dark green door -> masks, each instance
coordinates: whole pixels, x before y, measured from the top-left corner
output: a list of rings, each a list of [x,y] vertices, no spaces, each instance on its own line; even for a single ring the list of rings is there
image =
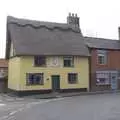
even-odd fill
[[[52,75],[52,90],[54,91],[58,91],[60,88],[60,76],[58,75]]]

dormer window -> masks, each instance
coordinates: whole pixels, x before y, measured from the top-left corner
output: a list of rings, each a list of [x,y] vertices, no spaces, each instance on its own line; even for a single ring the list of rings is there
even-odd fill
[[[46,57],[44,56],[35,56],[34,59],[34,65],[37,66],[46,66]]]

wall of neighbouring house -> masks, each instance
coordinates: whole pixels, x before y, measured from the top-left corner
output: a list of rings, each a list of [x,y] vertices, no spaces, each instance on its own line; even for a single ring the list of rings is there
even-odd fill
[[[7,83],[7,79],[1,78],[0,79],[0,93],[7,92],[7,86],[8,88]]]
[[[0,92],[7,92],[7,86],[8,78],[7,80],[8,72],[8,61],[5,59],[1,58],[0,61]]]
[[[8,73],[8,67],[0,67],[0,92],[7,92],[8,85],[8,81],[7,77]]]
[[[91,64],[90,71],[90,87],[91,87],[90,89],[94,91],[99,90],[107,90],[111,89],[110,85],[103,85],[97,86],[96,83],[96,79],[95,72],[101,70],[111,70],[109,71],[114,70],[120,70],[120,51],[116,50],[109,50],[107,53],[107,57],[108,55],[107,60],[107,64],[105,65],[99,65],[97,62],[97,49],[92,49],[91,52],[91,57],[90,66]],[[119,82],[118,84],[120,84],[120,81],[117,82]],[[120,86],[120,85],[117,85],[119,86]]]
[[[74,64],[75,62],[75,67],[67,68],[63,68],[63,57],[61,56],[58,57],[58,66],[53,66],[51,62],[52,62],[53,57],[51,56],[47,57],[47,66],[49,67],[34,67],[34,57],[30,56],[25,56],[27,57],[22,57],[18,58],[18,57],[11,59],[9,65],[9,80],[8,85],[10,88],[22,91],[25,90],[43,90],[52,89],[51,86],[51,75],[60,75],[60,88],[63,89],[85,88],[89,89],[89,71],[88,58],[86,57],[75,57]],[[44,85],[37,85],[27,86],[26,83],[26,73],[42,73],[40,72],[44,73]],[[78,73],[78,83],[76,84],[68,84],[67,78],[67,74],[70,73]],[[15,76],[14,77],[15,70],[16,72]],[[17,87],[18,85],[19,83],[19,87]],[[50,80],[47,80],[48,79]]]
[[[92,71],[99,69],[104,69],[102,68],[107,69],[120,69],[120,61],[119,63],[120,59],[120,51],[110,50],[107,52],[107,56],[108,56],[107,60],[107,64],[105,65],[101,65],[97,64],[97,51],[98,50],[94,49],[92,51]]]

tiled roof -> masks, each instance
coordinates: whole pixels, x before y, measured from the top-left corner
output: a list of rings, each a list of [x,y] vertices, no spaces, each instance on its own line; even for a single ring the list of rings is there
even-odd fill
[[[94,48],[107,49],[120,49],[120,40],[106,39],[102,38],[88,37],[84,37],[85,44],[90,48]]]

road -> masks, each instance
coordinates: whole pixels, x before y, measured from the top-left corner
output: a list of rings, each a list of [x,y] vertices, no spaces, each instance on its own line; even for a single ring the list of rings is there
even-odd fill
[[[39,103],[39,104],[43,102],[45,102],[45,100],[33,99],[16,98],[8,97],[1,97],[0,95],[0,120],[13,120],[15,119],[10,119],[14,117],[15,113],[19,112],[18,113],[26,109],[30,108],[35,105]]]
[[[8,117],[2,116],[0,120],[41,120],[120,120],[120,94],[104,94],[100,95],[94,95],[70,97],[66,98],[62,98],[46,100],[40,100],[32,102],[23,107],[21,107],[21,111],[19,106],[17,108],[18,111],[12,111],[9,115]],[[15,105],[20,105],[22,103],[18,103]]]

